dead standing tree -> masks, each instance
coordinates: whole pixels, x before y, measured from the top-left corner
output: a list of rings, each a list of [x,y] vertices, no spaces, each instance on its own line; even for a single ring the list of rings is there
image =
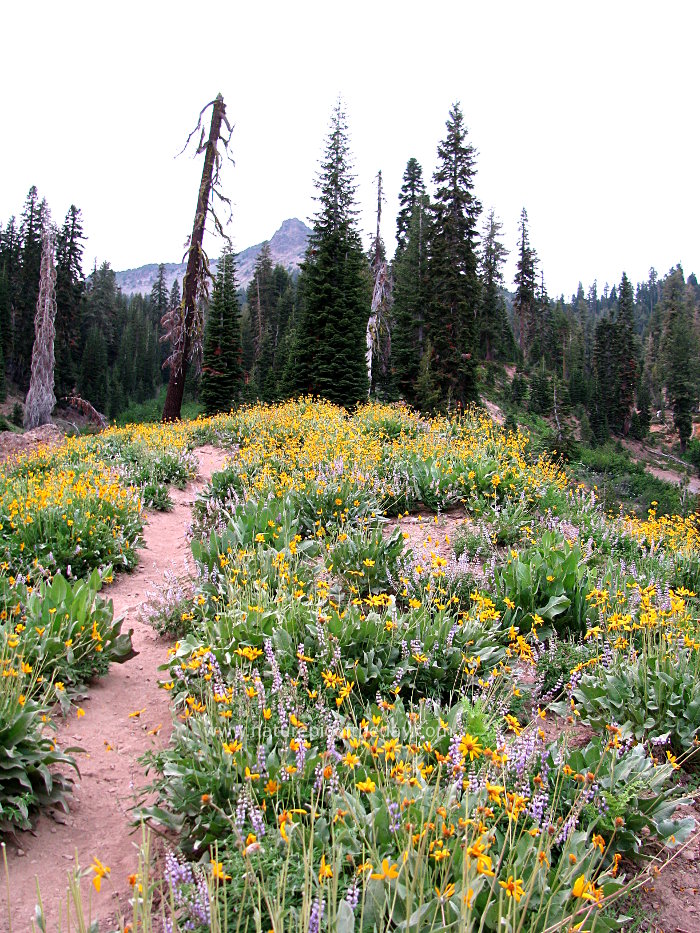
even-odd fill
[[[203,244],[208,212],[213,219],[216,231],[228,241],[212,203],[216,197],[230,208],[230,202],[219,190],[220,171],[223,159],[218,147],[220,141],[227,153],[232,131],[226,116],[223,98],[220,93],[215,100],[206,105],[200,113],[198,123],[188,138],[185,149],[196,132],[201,131],[200,140],[195,154],[205,153],[204,163],[192,233],[187,252],[187,266],[183,282],[183,297],[180,306],[167,312],[162,321],[164,332],[163,339],[170,342],[172,352],[163,365],[171,367],[162,421],[172,421],[180,418],[188,364],[201,365],[203,324],[199,300],[208,296],[208,283],[212,276]],[[208,141],[204,142],[203,114],[212,106],[212,114]],[[222,123],[228,131],[228,138],[222,137]]]
[[[24,427],[30,429],[49,423],[56,400],[54,392],[54,378],[55,358],[54,351],[56,304],[55,295],[56,271],[54,263],[55,235],[47,209],[43,224],[42,235],[42,252],[40,272],[40,283],[34,323],[35,337],[33,346],[30,385],[25,404]]]
[[[373,360],[377,358],[381,374],[386,375],[391,349],[389,318],[392,301],[392,280],[386,260],[380,233],[380,226],[383,196],[382,185],[382,174],[381,169],[378,174],[377,226],[376,235],[371,252],[371,267],[374,277],[373,295],[370,314],[368,320],[366,334],[366,360],[368,380],[368,396],[371,392],[373,387]]]

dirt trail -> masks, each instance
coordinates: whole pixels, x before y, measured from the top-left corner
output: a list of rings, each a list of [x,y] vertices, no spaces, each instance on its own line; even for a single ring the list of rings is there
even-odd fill
[[[682,485],[687,482],[689,492],[696,495],[700,494],[700,478],[691,476],[689,477],[670,469],[664,469],[645,462],[645,469],[655,477],[664,481],[678,485]]]
[[[79,719],[74,712],[64,721],[58,720],[58,741],[61,747],[78,745],[86,752],[77,756],[81,774],[67,816],[41,814],[33,831],[21,834],[7,845],[12,905],[12,933],[30,931],[36,900],[35,876],[39,877],[48,933],[65,929],[67,872],[73,867],[76,849],[81,869],[89,866],[95,856],[112,870],[97,894],[87,878],[81,883],[86,902],[91,901],[92,919],[111,919],[127,906],[130,890],[127,877],[136,870],[139,835],[130,824],[129,810],[133,806],[135,790],[147,782],[137,759],[147,750],[166,744],[172,728],[168,693],[158,687],[158,667],[166,660],[167,646],[137,614],[148,592],[163,582],[163,572],[174,564],[179,571],[189,550],[185,533],[195,495],[222,465],[227,452],[208,446],[197,449],[199,477],[182,491],[171,489],[174,508],[170,513],[149,513],[144,532],[145,543],[136,572],[119,576],[104,593],[113,599],[115,616],[124,615],[123,631],[133,628],[133,645],[138,654],[125,664],[112,666],[108,675],[90,686],[88,696],[81,703],[86,715]],[[9,930],[4,882],[0,889],[0,932]]]
[[[666,461],[660,462],[661,453],[653,448],[647,446],[641,442],[628,438],[623,441],[623,445],[630,454],[634,461],[644,466],[647,472],[659,479],[677,485],[683,485],[687,483],[688,489],[691,494],[700,495],[700,478],[692,475],[687,475],[673,468],[671,464]],[[656,457],[657,463],[651,462]]]

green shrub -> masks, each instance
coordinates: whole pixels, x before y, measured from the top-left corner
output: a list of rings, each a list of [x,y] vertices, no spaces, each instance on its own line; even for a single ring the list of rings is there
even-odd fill
[[[382,527],[353,529],[339,534],[330,551],[333,572],[342,578],[351,591],[363,598],[371,592],[378,593],[387,591],[398,583],[399,560],[405,558],[403,534],[398,526],[389,537],[384,536]]]
[[[544,532],[537,544],[509,558],[506,563],[496,568],[495,581],[496,592],[500,600],[515,603],[509,620],[514,624],[549,624],[561,635],[585,632],[590,609],[586,597],[590,589],[587,570],[587,559],[577,542],[571,543],[552,532]]]
[[[47,708],[21,693],[10,677],[0,681],[0,833],[31,828],[32,811],[53,806],[67,811],[67,798],[73,782],[65,772],[51,770],[56,766],[72,768],[77,772],[77,765],[69,753],[58,749],[53,738],[45,734],[46,728]]]
[[[85,684],[94,677],[105,674],[110,663],[127,660],[132,655],[131,632],[121,633],[122,620],[113,620],[113,602],[98,596],[103,578],[96,569],[89,578],[69,583],[58,573],[51,582],[42,582],[31,590],[17,580],[12,586],[5,580],[0,581],[0,604],[4,621],[0,621],[0,636],[16,638],[23,661],[42,677],[44,686],[51,689],[51,697],[59,700],[65,708],[69,703],[67,688]]]

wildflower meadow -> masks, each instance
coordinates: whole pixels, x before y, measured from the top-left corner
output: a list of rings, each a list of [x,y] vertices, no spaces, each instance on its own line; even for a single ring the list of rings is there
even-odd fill
[[[174,729],[169,743],[147,755],[148,792],[132,815],[144,834],[130,909],[120,929],[218,931],[501,931],[505,933],[626,930],[629,892],[691,840],[697,829],[685,806],[692,802],[700,724],[700,528],[697,519],[658,515],[653,507],[645,520],[601,511],[594,492],[572,482],[555,455],[530,456],[527,434],[502,430],[477,408],[458,417],[426,419],[407,407],[365,404],[352,413],[324,402],[304,399],[171,425],[137,425],[67,442],[4,464],[0,497],[0,710],[0,830],[26,829],[38,809],[51,803],[70,808],[76,757],[51,739],[53,719],[79,704],[78,691],[130,655],[130,638],[111,610],[109,582],[136,564],[146,508],[169,508],[169,484],[183,485],[195,474],[193,448],[208,441],[229,452],[226,464],[196,499],[190,532],[195,575],[190,588],[153,610],[153,626],[172,635],[160,682],[171,701]],[[157,859],[150,827],[168,840]],[[108,873],[99,861],[88,870],[98,882]]]

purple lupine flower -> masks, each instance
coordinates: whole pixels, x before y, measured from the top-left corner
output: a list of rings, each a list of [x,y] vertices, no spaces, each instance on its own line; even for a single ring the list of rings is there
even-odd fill
[[[312,907],[307,930],[307,933],[320,933],[325,906],[325,901],[323,897],[314,899]]]

